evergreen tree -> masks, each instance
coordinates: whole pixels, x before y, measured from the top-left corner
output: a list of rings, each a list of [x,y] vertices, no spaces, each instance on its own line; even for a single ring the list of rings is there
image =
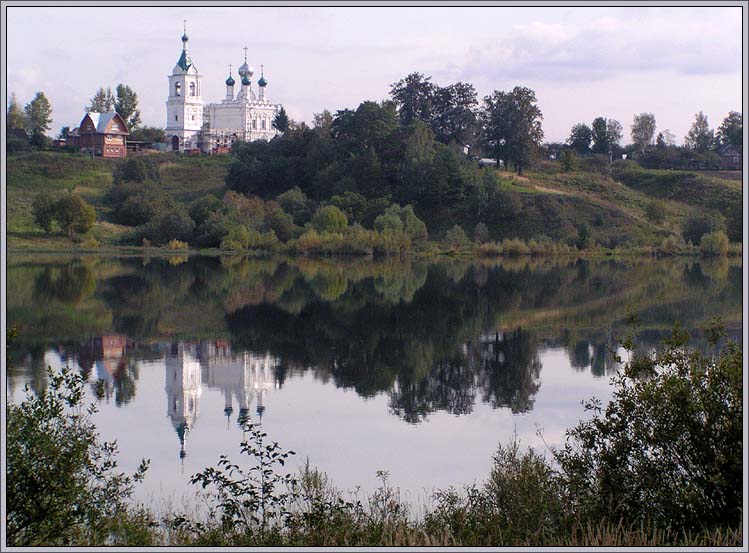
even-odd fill
[[[272,123],[273,127],[282,132],[286,132],[289,128],[289,119],[285,110],[282,106],[279,111],[276,115]]]
[[[116,88],[117,97],[115,103],[115,110],[123,119],[131,132],[140,125],[141,121],[137,95],[130,87],[120,83]]]
[[[105,113],[110,112],[114,109],[116,102],[115,98],[112,93],[111,88],[107,87],[106,91],[102,86],[91,99],[90,105],[84,109],[88,112]]]
[[[42,91],[36,93],[35,97],[30,103],[25,106],[25,117],[28,130],[33,134],[42,135],[51,128],[51,112],[52,114],[51,104]]]
[[[17,99],[15,92],[13,92],[7,109],[7,114],[6,125],[7,129],[22,129],[26,128],[25,116],[20,104]]]

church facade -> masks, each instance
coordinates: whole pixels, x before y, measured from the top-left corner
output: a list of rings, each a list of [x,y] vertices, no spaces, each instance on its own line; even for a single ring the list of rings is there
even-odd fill
[[[269,140],[281,133],[271,125],[282,105],[270,103],[267,94],[268,82],[265,78],[261,67],[261,75],[257,83],[257,93],[253,88],[254,69],[247,64],[247,47],[244,62],[238,69],[239,83],[233,78],[230,65],[229,75],[225,82],[226,90],[225,98],[218,103],[204,104],[202,96],[202,77],[198,72],[188,52],[188,37],[185,31],[182,37],[182,52],[169,77],[169,95],[166,103],[167,111],[166,136],[172,151],[199,151],[205,153],[220,153],[228,150],[235,141]],[[239,87],[235,96],[235,86]]]

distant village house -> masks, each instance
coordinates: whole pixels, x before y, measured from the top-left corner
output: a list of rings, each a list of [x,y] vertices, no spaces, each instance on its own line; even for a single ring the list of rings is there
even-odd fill
[[[725,169],[737,170],[742,168],[742,154],[736,147],[730,144],[719,146],[717,153],[720,157],[722,166]]]
[[[78,146],[83,151],[105,158],[121,158],[127,156],[127,139],[129,131],[125,122],[121,116],[115,112],[100,113],[90,112],[83,117],[79,126],[68,133],[67,143]]]

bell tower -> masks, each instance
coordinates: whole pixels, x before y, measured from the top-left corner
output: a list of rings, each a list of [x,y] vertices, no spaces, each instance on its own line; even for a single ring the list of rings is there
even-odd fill
[[[188,38],[185,21],[184,33],[181,38],[182,44],[182,50],[181,55],[168,78],[169,82],[169,92],[166,104],[167,108],[166,134],[172,150],[179,151],[198,148],[198,141],[203,122],[203,108],[204,104],[201,94],[201,78],[189,55],[188,48]]]

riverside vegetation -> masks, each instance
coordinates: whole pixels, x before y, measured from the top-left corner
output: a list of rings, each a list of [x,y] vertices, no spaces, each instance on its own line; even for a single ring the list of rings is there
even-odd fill
[[[634,356],[612,380],[615,396],[605,408],[593,399],[586,407],[591,415],[567,432],[567,442],[547,456],[514,443],[500,445],[494,455],[488,480],[483,485],[438,491],[421,516],[388,485],[386,473],[379,474],[383,485],[369,498],[345,497],[324,474],[306,465],[297,475],[284,470],[285,461],[295,453],[282,448],[257,427],[247,424],[240,452],[246,459],[238,462],[227,456],[192,477],[192,482],[206,491],[207,513],[202,516],[174,512],[158,518],[148,506],[128,503],[132,487],[148,468],[147,460],[130,476],[117,472],[116,445],[99,442],[79,376],[66,369],[50,375],[49,386],[36,395],[30,392],[21,404],[8,406],[8,545],[220,545],[389,546],[405,545],[688,546],[736,546],[742,543],[742,425],[742,351],[732,342],[721,346],[724,333],[719,319],[704,328],[713,349],[707,355],[687,348],[688,334],[677,325],[658,352]],[[630,335],[622,344],[631,349],[634,340]]]
[[[542,145],[541,116],[533,90],[521,87],[487,96],[479,110],[474,88],[465,82],[439,88],[422,75],[413,74],[391,86],[391,101],[361,103],[357,108],[316,114],[313,126],[284,122],[282,134],[271,141],[235,142],[230,155],[193,157],[170,153],[112,161],[89,159],[73,152],[13,152],[8,161],[9,245],[15,249],[72,249],[154,248],[321,255],[385,255],[428,254],[507,255],[636,253],[650,255],[696,254],[723,255],[740,252],[742,236],[741,183],[721,174],[644,167],[681,167],[708,155],[695,144],[672,157],[674,147],[659,135],[658,145],[652,145],[655,120],[651,113],[635,117],[632,147],[621,148],[621,124],[598,117],[588,133],[577,132],[586,125],[576,125],[568,145]],[[498,168],[482,166],[475,153],[494,159]],[[93,206],[97,221],[91,226],[86,204]],[[466,141],[476,145],[468,157],[461,148]],[[640,161],[615,159],[625,151]],[[720,133],[722,145],[736,132]],[[69,239],[58,238],[58,228]]]

